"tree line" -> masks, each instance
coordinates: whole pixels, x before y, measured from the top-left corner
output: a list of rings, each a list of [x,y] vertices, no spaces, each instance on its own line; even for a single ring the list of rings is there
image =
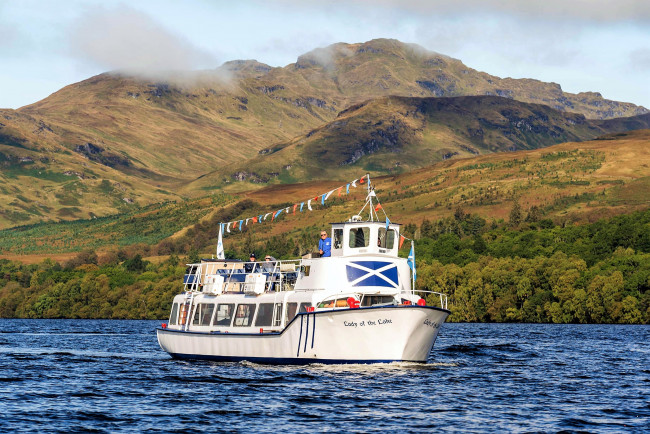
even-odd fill
[[[403,227],[405,235],[417,239],[416,255],[418,269],[417,288],[448,294],[452,321],[650,324],[650,209],[576,226],[543,218],[543,213],[532,208],[525,212],[515,203],[508,222],[489,222],[479,216],[468,214],[458,207],[453,216],[433,222],[427,220]],[[138,245],[98,255],[89,249],[63,264],[48,260],[36,265],[26,265],[5,260],[0,261],[0,317],[52,318],[166,318],[174,294],[180,290],[185,263],[198,261],[201,253],[216,243],[217,221],[231,220],[236,216],[258,206],[251,201],[225,208],[210,221],[195,225],[181,237],[152,246]],[[230,246],[226,256],[245,260],[252,250],[285,259],[315,248],[314,228],[309,227],[290,236],[258,240],[252,232],[243,233],[238,244]],[[156,264],[141,259],[150,251],[162,252],[167,247],[168,261]],[[438,297],[429,296],[430,304],[439,304]],[[405,244],[401,252],[405,257],[409,247]]]

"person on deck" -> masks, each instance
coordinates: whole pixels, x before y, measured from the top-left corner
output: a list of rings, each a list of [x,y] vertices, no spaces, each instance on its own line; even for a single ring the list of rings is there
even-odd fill
[[[331,255],[331,239],[332,238],[328,237],[327,232],[323,231],[321,231],[319,243],[319,252],[322,258],[323,257],[330,257]]]
[[[257,264],[255,264],[256,258],[256,257],[255,253],[251,253],[249,259],[250,262],[244,264],[244,268],[246,273],[251,273],[255,271]]]

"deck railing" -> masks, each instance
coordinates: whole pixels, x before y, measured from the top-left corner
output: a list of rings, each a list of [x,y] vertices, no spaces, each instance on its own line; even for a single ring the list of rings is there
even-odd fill
[[[420,295],[420,293],[425,294],[425,295],[421,297],[426,299],[427,295],[431,294],[438,295],[440,298],[440,307],[444,309],[448,309],[447,299],[447,295],[442,293],[432,291],[424,290],[413,290],[414,293]]]
[[[186,291],[202,291],[205,285],[209,283],[214,276],[223,276],[223,292],[234,293],[242,293],[246,291],[246,277],[254,273],[258,273],[266,277],[265,282],[265,292],[278,291],[285,291],[292,288],[301,272],[301,260],[283,260],[252,262],[232,262],[228,261],[204,262],[187,265],[188,270],[183,279],[184,286]]]

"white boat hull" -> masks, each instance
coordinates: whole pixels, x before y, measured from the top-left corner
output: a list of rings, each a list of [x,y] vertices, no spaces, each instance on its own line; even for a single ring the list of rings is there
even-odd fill
[[[444,309],[422,306],[387,306],[363,308],[321,311],[298,314],[281,333],[231,333],[182,331],[160,328],[156,329],[160,347],[174,358],[191,359],[203,359],[223,361],[240,361],[244,360],[261,363],[288,364],[331,363],[369,363],[403,361],[426,362],[429,353],[435,342],[440,328],[450,312]]]

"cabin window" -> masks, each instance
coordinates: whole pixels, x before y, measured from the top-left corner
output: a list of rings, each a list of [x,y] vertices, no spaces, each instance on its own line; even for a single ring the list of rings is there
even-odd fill
[[[395,242],[395,230],[389,229],[387,232],[385,228],[379,228],[378,234],[379,236],[378,242],[378,246],[387,249],[393,249]]]
[[[274,307],[273,303],[261,303],[259,306],[257,317],[255,321],[255,327],[271,326],[273,317],[273,307]]]
[[[276,303],[275,306],[275,310],[273,324],[274,327],[278,327],[281,326],[282,313],[282,309],[283,307],[282,303]]]
[[[318,308],[336,308],[349,307],[348,301],[347,300],[347,296],[346,298],[332,299],[322,301],[318,306]]]
[[[235,304],[229,304],[218,304],[215,317],[213,324],[220,326],[230,326],[234,310]]]
[[[215,305],[212,303],[201,303],[196,306],[193,320],[192,325],[201,326],[208,326],[211,320]]]
[[[369,245],[370,230],[369,227],[361,227],[355,228],[350,229],[349,236],[349,247],[353,248],[368,247]]]
[[[311,303],[307,302],[300,304],[299,313],[303,313],[307,312],[307,308],[308,308],[312,307]]]
[[[175,325],[177,324],[178,308],[178,303],[173,303],[172,309],[171,310],[171,314],[169,320],[169,324],[171,325]]]
[[[343,229],[334,229],[333,232],[333,245],[334,249],[341,249],[343,244]]]
[[[256,304],[239,304],[236,311],[234,323],[234,326],[247,327],[252,326],[252,320],[255,312]]]
[[[395,300],[393,296],[373,295],[364,295],[361,302],[361,306],[365,306],[390,305],[395,305]]]
[[[288,303],[287,302],[287,307],[285,321],[287,323],[293,319],[296,315],[297,307],[298,307],[298,303],[292,302]]]

